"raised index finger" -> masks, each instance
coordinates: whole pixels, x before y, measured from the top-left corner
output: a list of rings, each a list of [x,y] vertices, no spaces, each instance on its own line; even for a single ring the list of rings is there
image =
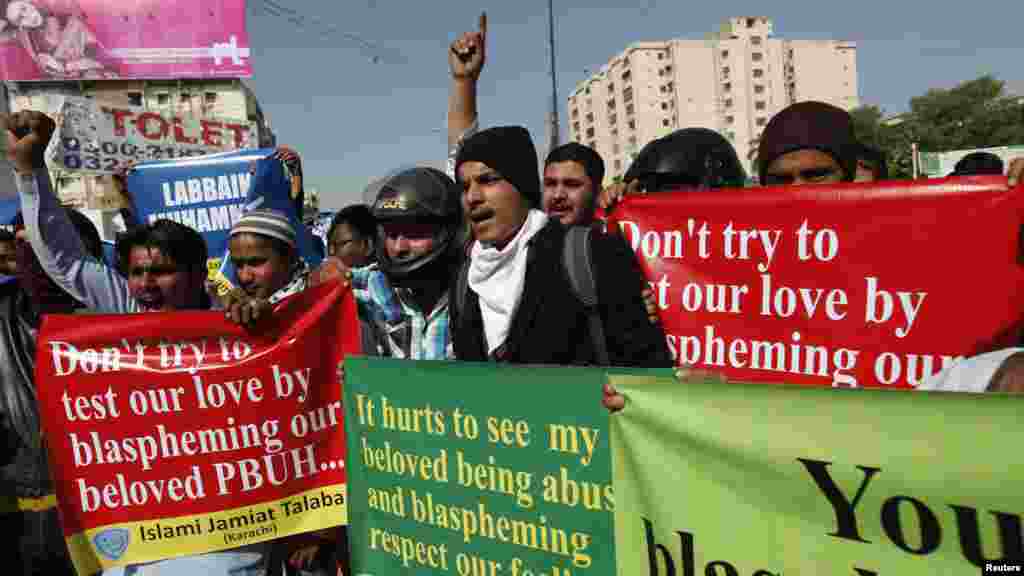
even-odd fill
[[[479,19],[479,31],[482,37],[486,38],[487,30],[487,17],[486,12],[482,12]]]

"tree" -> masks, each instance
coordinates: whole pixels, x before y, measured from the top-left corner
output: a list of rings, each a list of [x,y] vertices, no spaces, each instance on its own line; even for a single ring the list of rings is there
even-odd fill
[[[882,148],[881,134],[881,130],[883,114],[882,110],[876,106],[862,106],[850,111],[854,132],[858,142],[871,147]]]
[[[911,141],[896,122],[888,124],[883,121],[884,113],[881,108],[874,106],[863,106],[850,111],[854,132],[859,143],[882,151],[886,155],[889,178],[898,179],[910,178],[912,174]]]
[[[949,89],[933,89],[920,96],[911,99],[909,112],[901,116],[898,121],[883,122],[883,110],[875,106],[864,106],[851,111],[856,136],[862,143],[881,149],[888,155],[890,176],[894,178],[910,177],[912,170],[911,145],[916,142],[922,151],[940,151],[1024,144],[1024,99],[1005,95],[1003,82],[987,75]]]

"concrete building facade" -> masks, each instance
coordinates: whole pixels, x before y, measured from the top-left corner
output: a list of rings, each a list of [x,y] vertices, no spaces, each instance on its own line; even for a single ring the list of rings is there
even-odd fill
[[[606,162],[606,182],[624,173],[637,153],[647,142],[681,128],[700,127],[714,129],[730,140],[750,175],[759,136],[770,117],[791,103],[807,100],[821,100],[848,110],[859,105],[857,85],[856,46],[852,41],[786,40],[773,37],[773,22],[767,17],[736,17],[726,20],[719,31],[702,40],[676,40],[634,43],[610,60],[597,73],[580,82],[568,99],[569,138],[595,148]]]

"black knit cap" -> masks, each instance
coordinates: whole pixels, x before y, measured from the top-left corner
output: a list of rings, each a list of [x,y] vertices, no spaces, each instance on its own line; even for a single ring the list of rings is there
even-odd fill
[[[528,199],[532,207],[539,207],[541,199],[541,184],[538,170],[537,153],[529,133],[525,128],[517,126],[503,126],[490,128],[477,133],[465,140],[456,157],[455,170],[457,177],[461,164],[470,161],[478,161],[496,171],[516,188],[522,195]]]
[[[768,166],[779,157],[794,151],[806,149],[818,150],[832,156],[844,171],[844,180],[851,181],[855,178],[857,158],[860,148],[854,135],[851,117],[846,111],[826,103],[814,101],[806,101],[793,104],[781,111],[772,118],[762,133],[758,153],[760,182],[764,183]]]

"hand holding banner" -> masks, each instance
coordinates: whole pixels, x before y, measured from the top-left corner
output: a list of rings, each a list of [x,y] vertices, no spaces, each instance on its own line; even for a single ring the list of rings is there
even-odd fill
[[[1021,397],[878,390],[853,391],[784,386],[692,382],[682,387],[675,380],[612,375],[610,382],[628,398],[625,409],[611,418],[612,459],[614,472],[617,573],[624,576],[819,574],[859,576],[979,574],[986,564],[1024,562],[1020,516],[1024,503],[1018,486],[1024,467],[1011,449],[1022,441],[1019,423]]]
[[[943,181],[717,190],[712,192],[664,193],[629,198],[610,215],[609,228],[619,228],[637,253],[659,302],[670,349],[681,364],[725,373],[730,379],[844,387],[914,387],[958,358],[1017,343],[1024,326],[1024,279],[1020,243],[1024,196],[999,177],[975,177]]]
[[[356,574],[505,574],[511,576],[578,576],[611,574],[614,563],[611,514],[615,501],[611,488],[606,429],[608,415],[598,402],[606,370],[590,368],[531,367],[485,364],[353,358],[346,363],[345,404],[350,455],[359,461],[350,468],[352,572]],[[667,374],[668,370],[631,370],[631,374]]]
[[[335,284],[326,284],[285,301],[259,334],[248,334],[215,312],[156,313],[122,316],[47,316],[39,338],[36,379],[52,469],[68,547],[80,574],[91,574],[102,568],[225,549],[346,523],[345,457],[341,395],[336,373],[344,356],[359,351],[358,325],[350,290]]]

